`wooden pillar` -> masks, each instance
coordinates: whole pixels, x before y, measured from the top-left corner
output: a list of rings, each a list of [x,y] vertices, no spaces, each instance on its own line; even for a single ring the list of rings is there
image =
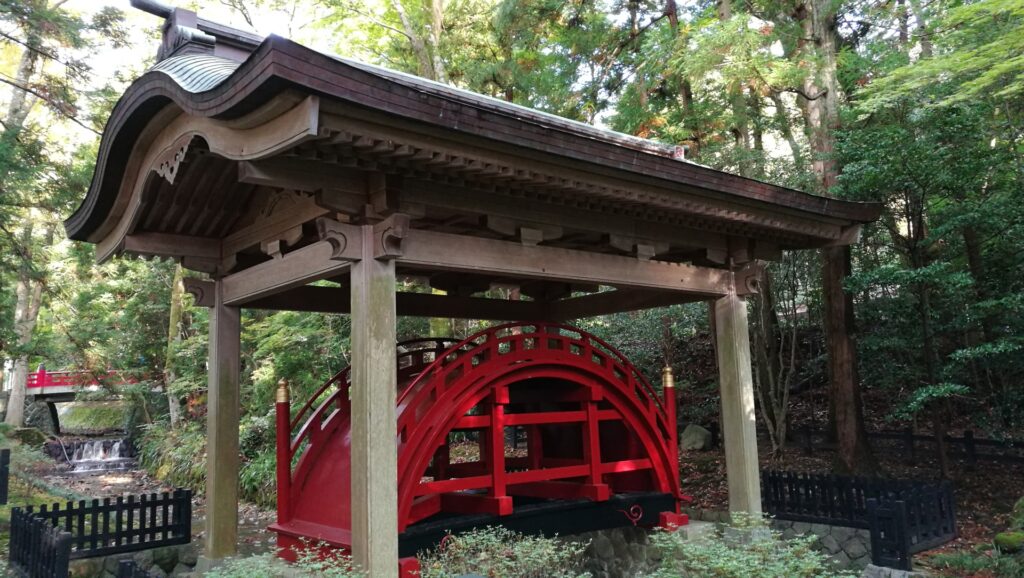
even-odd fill
[[[355,563],[369,576],[384,578],[398,578],[396,403],[397,376],[396,357],[396,281],[394,261],[374,258],[375,239],[372,226],[363,226],[362,231],[362,259],[353,263],[351,270],[351,323],[352,327],[351,414],[352,418],[351,465],[352,554]]]
[[[207,478],[206,493],[207,511],[205,545],[205,557],[212,561],[235,555],[237,551],[238,511],[240,330],[240,308],[223,305],[223,284],[218,280],[215,284],[215,302],[210,311],[207,418]]]
[[[714,306],[717,353],[721,393],[722,427],[726,456],[730,512],[761,513],[761,503],[758,453],[755,425],[756,421],[746,304],[742,298],[732,293],[716,300]]]

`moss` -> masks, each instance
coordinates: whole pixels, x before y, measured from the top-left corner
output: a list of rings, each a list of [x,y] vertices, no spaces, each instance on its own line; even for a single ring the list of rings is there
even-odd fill
[[[41,448],[48,438],[43,432],[35,428],[18,428],[11,433],[11,437],[23,444],[32,448]]]
[[[125,429],[126,409],[124,402],[74,402],[63,408],[60,414],[61,429],[65,432],[72,433],[80,433],[102,432]]]
[[[998,550],[1005,554],[1010,554],[1024,552],[1024,531],[1010,531],[997,534],[994,538],[993,543]]]

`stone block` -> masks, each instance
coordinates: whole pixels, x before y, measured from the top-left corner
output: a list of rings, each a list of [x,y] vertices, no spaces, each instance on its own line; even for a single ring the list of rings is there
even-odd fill
[[[696,540],[713,537],[715,531],[715,524],[709,522],[697,521],[691,520],[689,524],[680,528],[678,531],[681,532],[686,540]]]
[[[174,547],[155,548],[152,552],[152,557],[153,563],[160,567],[165,573],[171,571],[177,564],[179,555],[178,548]]]
[[[824,524],[810,524],[810,532],[818,536],[823,536],[830,535],[832,527],[828,525]]]
[[[853,559],[862,557],[869,553],[869,549],[866,543],[858,535],[842,543],[843,550]]]
[[[826,535],[821,537],[820,542],[822,548],[830,554],[835,554],[842,552],[842,548],[838,541],[834,537],[830,535]]]
[[[803,522],[793,522],[792,528],[796,534],[808,534],[811,530],[811,525],[807,523]]]
[[[170,576],[177,577],[182,577],[186,576],[191,575],[192,568],[183,564],[179,563],[171,570]]]
[[[147,549],[136,552],[131,555],[131,558],[138,563],[140,567],[147,568],[153,565],[154,561],[154,549]]]
[[[90,558],[71,561],[69,568],[69,578],[94,578],[101,575],[104,570],[104,558]]]
[[[167,578],[168,574],[158,565],[155,564],[149,568],[148,572],[151,577],[156,578]]]
[[[190,543],[179,547],[179,551],[178,555],[180,564],[181,563],[188,566],[194,567],[197,565],[200,548],[197,543]]]
[[[843,526],[832,526],[830,534],[840,543],[844,543],[857,536],[857,529]]]
[[[685,450],[703,450],[710,449],[711,445],[712,435],[710,431],[696,424],[688,424],[682,433],[679,442],[681,447]]]
[[[831,557],[831,558],[836,568],[845,569],[849,568],[850,564],[850,558],[841,550],[840,550]]]

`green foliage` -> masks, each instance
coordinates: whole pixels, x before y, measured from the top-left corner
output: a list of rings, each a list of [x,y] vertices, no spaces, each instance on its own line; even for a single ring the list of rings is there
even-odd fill
[[[422,578],[453,578],[467,574],[475,574],[505,578],[530,578],[541,576],[548,578],[585,578],[590,574],[579,571],[582,556],[588,544],[551,538],[528,536],[500,527],[489,527],[447,537],[435,550],[419,553]]]
[[[651,538],[662,559],[660,567],[648,577],[653,578],[677,578],[685,576],[695,576],[725,578],[796,578],[839,577],[852,575],[833,568],[826,555],[815,550],[813,546],[817,538],[813,536],[798,537],[788,541],[782,540],[780,533],[770,530],[766,522],[759,518],[733,514],[733,524],[697,540],[688,540],[679,532],[658,532]]]
[[[1018,556],[1001,554],[997,551],[976,552],[966,551],[937,554],[927,559],[929,565],[935,572],[939,576],[963,578],[986,576],[1005,578],[1024,578],[1024,561]]]
[[[323,557],[315,547],[309,547],[299,553],[295,564],[288,564],[273,554],[231,559],[204,575],[210,578],[277,578],[283,575],[294,576],[298,578],[365,578],[365,574],[353,569],[351,560],[347,557],[333,554]]]
[[[143,428],[142,433],[137,442],[140,465],[156,477],[173,486],[189,488],[197,492],[202,491],[205,486],[206,464],[205,446],[206,442],[205,423],[189,421],[181,427],[172,429],[165,422],[157,422]]]
[[[1017,501],[1011,513],[1010,525],[1010,529],[1017,530],[1024,530],[1024,497],[1023,497]]]

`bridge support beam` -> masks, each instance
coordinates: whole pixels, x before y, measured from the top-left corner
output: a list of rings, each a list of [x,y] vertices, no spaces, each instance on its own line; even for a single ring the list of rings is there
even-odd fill
[[[396,409],[397,371],[395,352],[396,334],[396,284],[395,261],[385,258],[375,258],[374,251],[376,246],[373,226],[363,226],[362,258],[351,265],[351,328],[352,350],[351,391],[351,478],[352,548],[354,562],[369,576],[384,578],[398,578],[398,511],[396,427]]]
[[[205,546],[205,563],[209,564],[237,553],[238,511],[239,439],[240,314],[239,308],[225,305],[222,281],[215,283],[215,301],[210,311],[209,334],[208,391],[207,434],[208,438],[206,499],[207,511]]]
[[[743,298],[733,292],[713,302],[721,396],[724,443],[725,447],[730,511],[760,514],[761,510],[758,452],[755,428],[756,419],[746,305]]]

